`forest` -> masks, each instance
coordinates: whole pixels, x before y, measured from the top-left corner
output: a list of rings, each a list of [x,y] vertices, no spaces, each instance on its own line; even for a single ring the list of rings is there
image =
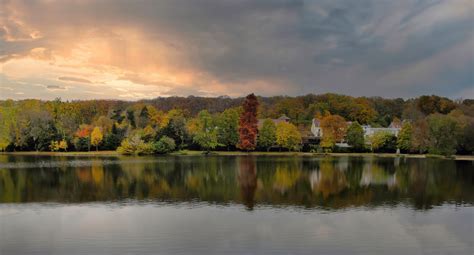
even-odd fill
[[[357,97],[328,93],[317,95],[311,94],[293,97],[285,96],[264,97],[251,95],[239,98],[222,97],[162,97],[150,100],[130,101],[108,100],[82,100],[64,101],[59,98],[49,101],[32,99],[0,101],[0,151],[72,151],[115,150],[124,154],[161,154],[183,149],[208,151],[217,150],[265,151],[270,150],[329,152],[338,150],[336,143],[344,141],[350,145],[347,152],[394,152],[398,149],[404,153],[426,153],[447,155],[458,154],[474,154],[474,99],[454,100],[434,95],[428,95],[410,99],[371,97]],[[373,127],[386,127],[397,121],[402,127],[398,137],[382,133],[365,137],[360,126],[369,124]],[[324,133],[322,139],[308,145],[305,141],[311,136],[310,129],[313,117],[320,119]],[[289,123],[275,123],[271,120],[283,115],[289,117]],[[257,126],[258,120],[262,120],[263,124]]]

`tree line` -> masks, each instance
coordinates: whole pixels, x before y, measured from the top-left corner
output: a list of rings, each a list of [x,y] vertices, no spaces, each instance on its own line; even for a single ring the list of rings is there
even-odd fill
[[[0,151],[70,151],[115,150],[125,154],[167,153],[177,149],[212,150],[241,150],[245,151],[273,149],[319,151],[339,150],[334,144],[343,141],[350,145],[350,151],[392,152],[397,149],[407,153],[460,154],[472,154],[474,150],[474,99],[454,100],[433,95],[404,100],[375,97],[354,97],[329,93],[319,95],[263,97],[257,97],[252,94],[244,98],[214,97],[177,97],[159,98],[134,102],[113,100],[64,101],[60,99],[45,101],[32,99],[15,101],[11,100],[0,101]],[[398,137],[381,132],[369,137],[363,135],[362,125],[369,124],[374,127],[387,127],[392,121],[399,121],[403,126]],[[302,138],[310,136],[311,120],[316,117],[320,118],[324,136],[320,142],[310,146],[302,147]],[[286,114],[290,119],[290,123],[282,122],[277,124],[271,120]],[[257,125],[260,118],[262,125]]]

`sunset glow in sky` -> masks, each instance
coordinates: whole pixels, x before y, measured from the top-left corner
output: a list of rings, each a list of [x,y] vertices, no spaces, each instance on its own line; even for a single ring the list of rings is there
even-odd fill
[[[240,96],[253,92],[260,95],[295,95],[330,92],[359,96],[412,97],[424,94],[436,94],[453,98],[474,98],[474,2],[470,0],[362,0],[358,1],[346,0],[283,1],[203,0],[190,1],[174,0],[0,0],[0,99],[38,98],[43,99],[100,99],[105,98],[130,100],[175,95],[217,96],[221,95]]]

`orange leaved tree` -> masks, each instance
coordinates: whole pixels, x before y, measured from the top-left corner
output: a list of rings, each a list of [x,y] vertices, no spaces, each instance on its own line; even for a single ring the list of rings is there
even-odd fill
[[[239,142],[237,147],[242,150],[248,151],[256,149],[257,130],[257,126],[258,122],[257,117],[257,109],[259,104],[256,96],[252,93],[247,96],[242,106],[243,110],[240,116],[239,123]]]

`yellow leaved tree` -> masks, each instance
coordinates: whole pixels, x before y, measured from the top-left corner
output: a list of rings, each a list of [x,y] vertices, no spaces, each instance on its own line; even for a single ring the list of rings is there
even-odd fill
[[[96,151],[98,151],[98,147],[102,141],[103,140],[103,136],[102,132],[99,127],[96,126],[93,130],[91,134],[91,144],[96,147]]]
[[[276,139],[277,144],[283,148],[286,148],[291,151],[295,151],[298,150],[301,143],[301,135],[296,126],[290,123],[283,122],[279,122],[276,128]]]

